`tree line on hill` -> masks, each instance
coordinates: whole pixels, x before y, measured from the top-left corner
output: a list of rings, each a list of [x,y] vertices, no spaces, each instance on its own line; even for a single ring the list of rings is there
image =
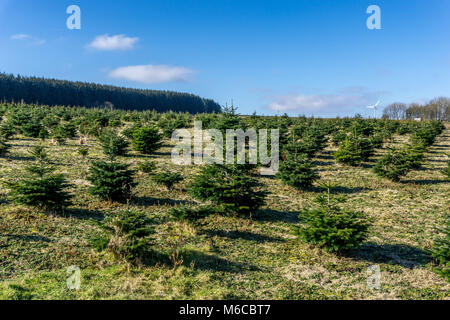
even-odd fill
[[[415,103],[409,105],[402,103],[393,103],[389,105],[384,109],[383,113],[383,117],[388,119],[395,120],[412,120],[418,118],[425,120],[429,120],[450,121],[450,98],[444,97],[440,97],[432,100],[426,104],[422,105]]]
[[[193,114],[202,113],[219,113],[221,109],[220,105],[212,100],[202,98],[192,94],[167,91],[150,90],[136,89],[89,83],[31,77],[23,77],[0,73],[0,99],[7,102],[18,102],[22,101],[26,103],[54,106],[61,105],[68,106],[101,107],[140,111],[147,110],[155,110],[159,112],[165,112],[170,110],[176,112],[188,112]]]

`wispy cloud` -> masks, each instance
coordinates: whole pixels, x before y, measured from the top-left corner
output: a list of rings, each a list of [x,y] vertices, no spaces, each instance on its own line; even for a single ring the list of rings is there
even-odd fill
[[[335,93],[317,94],[292,94],[280,95],[273,97],[272,101],[268,106],[269,110],[280,112],[303,114],[326,115],[347,115],[351,112],[366,113],[365,107],[371,104],[387,92],[373,92],[363,87],[348,87],[339,90]]]
[[[171,66],[165,65],[138,65],[136,66],[131,66],[121,67],[113,70],[108,73],[109,77],[117,79],[121,79],[148,84],[169,82],[182,81],[188,81],[195,71],[182,67]]]
[[[101,35],[96,37],[87,47],[90,48],[103,51],[126,50],[133,49],[135,44],[139,41],[139,37],[128,37],[122,34],[110,36],[107,34]]]
[[[30,35],[26,34],[15,34],[10,37],[12,39],[10,40],[26,41],[31,44],[36,45],[41,45],[45,43],[46,41]]]

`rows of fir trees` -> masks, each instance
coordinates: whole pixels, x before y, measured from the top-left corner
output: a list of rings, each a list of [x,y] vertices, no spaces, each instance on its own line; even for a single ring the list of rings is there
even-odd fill
[[[376,163],[373,170],[378,176],[387,178],[395,182],[397,182],[410,171],[420,168],[425,157],[425,153],[430,146],[434,143],[437,137],[444,131],[445,127],[441,122],[436,121],[422,123],[412,134],[409,143],[400,148],[390,148],[386,154]],[[444,169],[444,174],[448,176],[448,175]]]
[[[144,154],[150,154],[158,149],[170,122],[180,125],[190,125],[193,119],[182,114],[160,115],[98,110],[83,113],[73,109],[59,108],[43,109],[37,106],[12,108],[3,106],[1,110],[2,122],[0,129],[5,140],[16,134],[30,134],[29,119],[39,119],[40,128],[50,129],[48,119],[55,118],[54,125],[64,132],[62,140],[85,135],[97,136],[107,159],[91,162],[88,178],[92,186],[89,191],[95,196],[108,201],[126,201],[132,198],[135,185],[134,172],[127,164],[121,163],[117,158],[126,155],[130,147]],[[373,155],[374,148],[378,148],[395,134],[415,133],[412,139],[429,146],[442,130],[442,125],[434,122],[423,124],[382,121],[365,121],[359,118],[334,120],[280,117],[259,118],[254,116],[242,118],[232,108],[220,115],[198,115],[196,119],[205,120],[206,126],[223,128],[279,128],[282,158],[278,177],[286,184],[298,189],[310,188],[319,177],[312,158],[326,147],[329,138],[339,147],[335,159],[353,166]],[[170,214],[173,219],[193,222],[212,214],[252,216],[264,204],[267,193],[257,177],[256,165],[204,165],[187,188],[192,197],[201,201],[200,205],[170,209]],[[299,217],[303,223],[296,229],[299,238],[330,251],[341,251],[355,248],[365,240],[370,223],[364,213],[345,208],[345,198],[334,196],[332,190],[337,186],[328,182],[319,184],[325,192],[317,197],[315,207],[303,210]],[[52,212],[60,212],[70,205],[71,196],[69,184],[61,174],[57,174],[43,147],[36,147],[31,152],[36,162],[24,169],[30,174],[17,181],[8,181],[9,195],[14,201]],[[148,218],[145,213],[134,210],[125,210],[110,216],[101,226],[104,231],[103,236],[93,241],[99,250],[109,249],[119,258],[134,262],[142,258],[151,242],[154,221]],[[155,163],[147,161],[139,164],[138,169],[169,190],[184,179],[179,173],[158,172]],[[436,258],[445,262],[445,247],[437,244]],[[83,146],[79,148],[80,155],[85,156],[89,151],[88,147]],[[21,118],[16,109],[21,109],[27,116]],[[56,138],[50,135],[41,135],[41,139]],[[126,123],[126,130],[120,129]]]

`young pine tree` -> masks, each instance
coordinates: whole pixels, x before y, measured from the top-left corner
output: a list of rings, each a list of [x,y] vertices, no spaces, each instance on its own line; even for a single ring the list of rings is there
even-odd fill
[[[6,122],[1,125],[0,126],[0,140],[6,140],[10,138],[16,133],[16,129],[14,125],[10,122]]]
[[[82,156],[83,158],[83,159],[87,157],[89,153],[89,148],[85,146],[82,146],[78,148],[78,154]]]
[[[318,180],[319,176],[316,168],[311,161],[307,155],[303,154],[296,155],[292,155],[288,154],[285,160],[281,161],[279,171],[277,175],[285,184],[293,187],[297,189],[302,190],[309,188],[313,185],[314,181]]]
[[[126,155],[128,146],[128,142],[114,131],[112,130],[106,130],[101,134],[99,139],[102,145],[104,153],[113,160],[117,156],[122,156]]]
[[[198,206],[194,207],[190,206],[184,206],[177,208],[172,208],[169,212],[173,220],[178,221],[183,221],[194,222],[198,220],[202,219],[211,214],[216,210],[211,206]]]
[[[448,161],[447,162],[447,167],[445,167],[442,171],[442,172],[447,178],[448,179],[450,180],[450,160]]]
[[[116,259],[134,264],[138,264],[142,259],[144,255],[152,245],[152,239],[151,237],[154,233],[154,221],[146,216],[146,214],[135,210],[123,210],[106,218],[102,225],[105,234],[101,237],[92,239],[98,250],[107,249],[112,252]]]
[[[144,154],[150,154],[157,150],[160,146],[161,142],[161,137],[157,128],[151,127],[144,127],[136,129],[133,133],[133,137],[132,144],[135,150],[140,152]]]
[[[136,184],[133,179],[134,171],[130,170],[128,165],[111,160],[107,162],[101,161],[93,162],[89,171],[90,174],[88,179],[93,185],[90,190],[91,194],[95,195],[104,200],[115,201],[123,201],[130,198],[132,191]]]
[[[9,149],[10,149],[10,145],[5,142],[7,141],[3,140],[0,140],[0,156],[2,156],[6,155]]]
[[[149,174],[153,174],[156,169],[156,165],[155,162],[151,161],[146,161],[138,164],[138,170],[144,173]]]
[[[70,186],[62,174],[55,174],[54,169],[49,163],[44,150],[37,147],[32,152],[36,157],[36,163],[25,167],[25,172],[24,177],[17,181],[7,183],[7,187],[11,190],[10,197],[17,203],[42,209],[46,211],[57,212],[63,211],[70,203],[71,195],[67,190]]]
[[[405,175],[411,169],[411,165],[410,160],[404,150],[394,149],[390,149],[388,153],[379,160],[374,167],[373,170],[378,176],[387,178],[395,182],[400,181],[400,178]]]
[[[445,219],[445,225],[442,231],[443,236],[435,239],[433,248],[432,255],[435,260],[437,264],[437,268],[440,273],[450,281],[450,214]]]
[[[374,152],[374,148],[369,139],[362,137],[352,135],[346,138],[341,144],[338,151],[335,152],[334,156],[337,161],[348,165],[355,166],[359,165],[363,161],[368,159]]]
[[[351,249],[360,245],[366,238],[369,225],[365,216],[362,212],[359,212],[340,207],[340,204],[345,202],[344,198],[340,197],[332,196],[330,190],[334,186],[330,184],[325,184],[327,191],[322,195],[317,197],[316,202],[320,205],[316,208],[304,210],[298,218],[305,222],[301,227],[297,228],[296,232],[299,238],[309,243],[317,245],[327,251],[334,252],[339,252]]]
[[[197,199],[210,201],[217,205],[218,210],[228,213],[251,215],[257,211],[259,207],[263,205],[266,193],[261,190],[261,185],[256,179],[252,177],[247,167],[239,165],[223,165],[214,164],[204,166],[189,187],[190,194]]]
[[[152,179],[158,184],[165,186],[167,190],[171,190],[174,185],[179,183],[184,180],[183,176],[181,174],[172,172],[161,172],[163,173],[158,173],[154,175]]]

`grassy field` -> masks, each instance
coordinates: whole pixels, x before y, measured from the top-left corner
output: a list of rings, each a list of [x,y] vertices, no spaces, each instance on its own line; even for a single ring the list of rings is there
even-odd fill
[[[330,180],[340,185],[336,192],[348,194],[346,206],[365,212],[372,220],[369,238],[362,247],[345,255],[331,254],[298,241],[292,234],[292,226],[299,223],[299,214],[302,209],[310,206],[315,196],[322,192],[318,187],[306,192],[295,191],[272,177],[260,177],[269,193],[266,204],[252,219],[234,217],[210,216],[196,225],[170,221],[167,212],[172,207],[194,202],[184,190],[199,167],[178,167],[170,162],[171,147],[169,141],[153,156],[146,157],[133,152],[119,160],[135,166],[149,157],[157,162],[159,171],[170,170],[181,172],[186,179],[175,191],[168,192],[153,182],[148,175],[136,173],[137,186],[134,200],[126,204],[106,203],[88,194],[89,183],[85,180],[91,160],[104,158],[100,147],[95,140],[89,140],[90,152],[85,160],[77,152],[78,142],[73,140],[62,146],[51,146],[48,150],[51,160],[75,187],[74,205],[62,216],[46,215],[34,210],[5,201],[0,203],[0,299],[449,299],[450,285],[444,278],[434,272],[428,250],[431,248],[444,214],[450,211],[450,184],[439,171],[445,166],[450,149],[450,129],[440,136],[427,154],[423,169],[412,171],[398,183],[379,178],[370,169],[384,151],[380,149],[372,160],[359,167],[348,167],[336,163],[331,155],[335,148],[330,146],[315,159],[319,167],[322,180]],[[128,206],[144,211],[158,220],[154,251],[151,257],[139,268],[116,263],[108,253],[96,251],[88,240],[100,232],[97,223],[111,212]],[[23,166],[32,161],[27,152],[31,146],[41,143],[39,139],[27,139],[16,137],[8,156],[0,158],[0,179],[4,181],[21,175]],[[67,266],[80,266],[82,275],[81,290],[67,290]],[[367,267],[379,264],[381,271],[381,290],[370,290],[367,285]],[[407,141],[407,136],[398,136],[393,144],[401,144]],[[1,190],[1,199],[7,194]]]

